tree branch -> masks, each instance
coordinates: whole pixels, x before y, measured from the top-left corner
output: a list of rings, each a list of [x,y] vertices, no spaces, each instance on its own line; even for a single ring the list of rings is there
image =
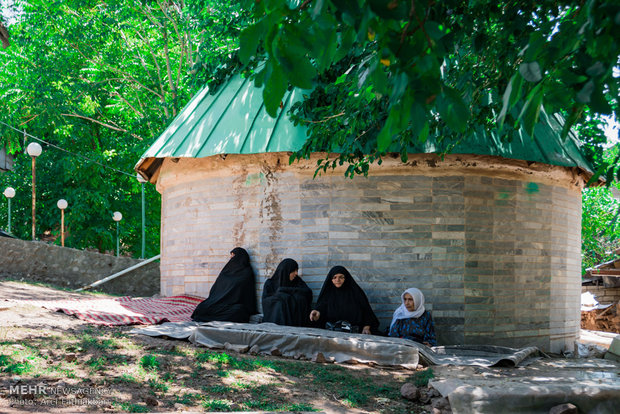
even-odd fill
[[[110,125],[94,119],[89,117],[79,115],[75,114],[61,114],[62,116],[71,117],[75,117],[93,122],[113,130],[121,132],[128,132],[127,130]]]

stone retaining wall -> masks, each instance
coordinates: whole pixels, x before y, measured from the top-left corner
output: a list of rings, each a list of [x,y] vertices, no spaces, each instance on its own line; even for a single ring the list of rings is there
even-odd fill
[[[119,257],[57,246],[40,242],[36,242],[0,237],[0,273],[16,278],[51,283],[72,289],[83,287],[141,262],[131,258]],[[160,292],[160,275],[158,262],[153,262],[145,266],[98,286],[96,290],[112,294],[138,296],[151,296]]]

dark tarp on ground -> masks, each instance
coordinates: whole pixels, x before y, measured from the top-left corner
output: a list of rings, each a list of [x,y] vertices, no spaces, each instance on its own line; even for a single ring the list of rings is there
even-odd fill
[[[199,323],[170,323],[131,330],[132,333],[153,336],[166,336],[178,339],[188,339],[193,343],[215,349],[230,349],[245,352],[255,345],[258,353],[268,354],[276,347],[284,357],[304,356],[309,359],[314,359],[319,352],[328,360],[340,363],[345,362],[372,363],[379,365],[416,368],[420,360],[433,365],[517,366],[538,355],[538,349],[533,347],[518,349],[490,346],[455,346],[430,348],[418,343],[404,339],[329,331],[321,329],[281,326],[269,323],[255,324],[247,324],[227,322],[212,322],[200,324]]]

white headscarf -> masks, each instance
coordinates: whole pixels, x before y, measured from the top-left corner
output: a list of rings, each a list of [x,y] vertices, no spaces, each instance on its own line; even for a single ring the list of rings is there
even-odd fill
[[[396,310],[393,315],[393,318],[390,327],[398,320],[402,319],[415,318],[419,318],[423,314],[425,310],[424,305],[424,295],[419,289],[415,288],[409,288],[402,293],[401,298],[401,304]],[[405,301],[404,297],[406,293],[410,294],[414,300],[414,304],[416,307],[414,311],[408,311],[405,305]]]

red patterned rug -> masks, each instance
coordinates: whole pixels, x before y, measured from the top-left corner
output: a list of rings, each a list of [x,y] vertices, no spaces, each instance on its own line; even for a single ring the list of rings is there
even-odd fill
[[[89,298],[58,301],[31,301],[25,300],[21,302],[40,306],[50,310],[63,312],[93,323],[111,326],[116,325],[138,325],[157,324],[165,322],[182,322],[191,320],[191,315],[196,307],[204,298],[196,296],[185,295],[160,298],[136,298],[128,297],[93,299]]]

